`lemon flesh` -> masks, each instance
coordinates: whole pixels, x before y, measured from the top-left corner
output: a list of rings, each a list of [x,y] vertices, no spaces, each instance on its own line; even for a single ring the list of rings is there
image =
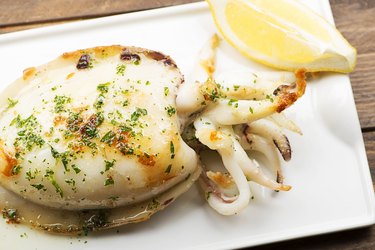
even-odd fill
[[[305,6],[294,0],[207,0],[210,6],[215,22],[225,39],[243,54],[260,62],[269,66],[283,69],[292,70],[299,68],[304,67],[310,72],[321,71],[351,72],[354,68],[356,59],[356,51],[331,24]]]

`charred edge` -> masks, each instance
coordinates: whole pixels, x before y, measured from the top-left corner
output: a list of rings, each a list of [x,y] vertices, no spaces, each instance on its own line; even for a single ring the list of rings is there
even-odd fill
[[[83,54],[79,59],[76,66],[77,69],[84,69],[89,68],[91,59],[90,55],[86,54]]]
[[[278,95],[281,93],[285,93],[290,87],[289,85],[281,85],[273,91],[273,95],[277,96]]]
[[[89,133],[89,131],[97,130],[96,129],[100,124],[101,126],[102,121],[100,117],[95,114],[91,115],[86,124],[84,124],[81,128],[80,126],[79,133],[80,133],[82,138],[91,138],[94,136]]]
[[[163,62],[165,66],[171,66],[177,68],[177,66],[175,62],[168,56],[167,56],[162,53],[155,51],[149,51],[145,53],[146,56],[154,60]]]
[[[250,128],[248,124],[243,124],[242,127],[242,133],[247,143],[250,145],[254,142],[248,138],[247,135],[247,130]]]
[[[17,166],[18,162],[17,159],[14,158],[0,146],[0,157],[1,157],[5,160],[6,164],[6,165],[3,169],[2,174],[8,177],[13,176],[18,174],[18,171],[16,171]]]
[[[174,198],[171,198],[167,200],[162,204],[165,206],[169,205],[172,201],[173,203]]]
[[[134,53],[130,53],[129,51],[125,49],[125,51],[124,49],[120,55],[120,59],[126,61],[130,61],[135,63],[139,63],[141,59],[139,55]]]
[[[275,140],[273,140],[275,146],[276,146],[284,160],[285,161],[289,161],[291,158],[291,149],[290,144],[288,139],[284,134],[283,138],[284,137],[286,145],[286,147],[284,146],[279,145],[279,143]]]

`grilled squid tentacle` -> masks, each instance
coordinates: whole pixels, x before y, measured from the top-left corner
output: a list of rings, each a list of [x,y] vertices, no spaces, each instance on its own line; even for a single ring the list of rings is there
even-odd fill
[[[208,119],[200,118],[193,123],[196,129],[196,136],[200,141],[211,149],[217,151],[222,158],[223,163],[233,180],[238,190],[237,198],[232,200],[224,199],[215,193],[217,195],[207,195],[207,200],[211,207],[221,214],[226,215],[231,215],[237,213],[243,209],[248,205],[251,195],[250,188],[242,169],[236,157],[231,138],[220,130]],[[210,186],[203,180],[203,187],[206,193],[212,191],[212,187],[208,189]]]
[[[276,147],[279,151],[285,161],[289,161],[291,158],[291,149],[289,141],[287,137],[282,131],[279,126],[278,126],[274,123],[268,120],[264,119],[262,119],[249,124],[248,125],[245,131],[246,136],[247,135],[256,134],[261,136],[265,138],[274,143]]]
[[[283,183],[284,178],[281,166],[281,163],[274,144],[270,141],[260,136],[255,134],[247,133],[246,132],[247,125],[243,126],[244,125],[239,125],[236,129],[236,133],[240,138],[239,142],[240,142],[242,148],[247,151],[256,151],[261,153],[267,158],[268,162],[267,166],[270,166],[273,172],[276,177],[276,181],[279,183]]]
[[[277,112],[279,113],[293,104],[300,97],[304,94],[306,86],[305,75],[305,69],[301,69],[295,72],[296,78],[295,83],[287,85],[281,85],[274,91],[272,95],[267,95],[266,99],[257,101],[258,100],[245,100],[225,99],[221,98],[214,103],[216,104],[209,107],[204,111],[204,115],[213,121],[217,122],[219,124],[230,125],[248,123],[268,116]]]
[[[206,101],[207,97],[202,94],[202,87],[205,83],[210,81],[213,77],[213,73],[215,72],[216,58],[217,47],[219,46],[220,42],[220,38],[215,34],[211,39],[207,41],[200,52],[197,66],[194,71],[192,75],[195,79],[189,79],[189,76],[186,76],[186,82],[180,86],[178,95],[176,99],[176,106],[180,116],[181,124],[185,124],[188,123],[189,118],[192,114],[202,110],[205,106],[202,104]]]
[[[215,78],[215,80],[220,87],[221,95],[228,99],[247,100],[260,100],[265,99],[269,96],[273,94],[274,90],[278,88],[280,85],[293,83],[296,79],[294,74],[291,72],[258,72],[238,70],[233,70],[222,73]]]
[[[289,191],[291,188],[291,186],[280,183],[268,177],[261,169],[258,163],[255,161],[249,158],[248,156],[237,140],[234,140],[233,147],[234,145],[235,158],[236,160],[239,164],[243,172],[249,180],[253,181],[261,185],[269,188],[274,190]]]
[[[275,113],[266,118],[267,119],[273,122],[279,126],[279,127],[284,128],[292,132],[302,135],[302,132],[300,128],[291,120],[286,117],[283,112],[281,113]]]

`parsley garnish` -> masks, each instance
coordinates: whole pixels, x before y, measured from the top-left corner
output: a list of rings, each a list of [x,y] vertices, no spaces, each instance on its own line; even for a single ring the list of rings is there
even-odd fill
[[[170,141],[170,148],[171,158],[172,160],[175,156],[175,150],[173,142],[174,141]]]
[[[8,98],[8,105],[6,109],[8,110],[9,109],[17,105],[18,101],[19,100],[14,100],[10,98]]]
[[[109,178],[106,178],[104,186],[113,185],[114,183],[114,181],[112,177],[107,177]]]
[[[167,96],[168,96],[169,92],[169,88],[168,87],[164,87],[164,95]]]
[[[143,116],[147,115],[147,111],[146,109],[138,108],[137,106],[136,111],[134,111],[131,115],[131,121],[137,121],[141,115],[142,116]]]
[[[166,110],[169,117],[170,117],[176,113],[176,109],[174,107],[170,106],[166,107],[165,106],[165,110]]]
[[[118,65],[116,68],[116,74],[119,75],[124,76],[125,71],[126,67],[124,64],[120,64],[122,65]]]
[[[116,134],[112,131],[107,132],[103,137],[102,136],[101,142],[103,142],[109,145],[112,145],[114,140],[116,139]]]

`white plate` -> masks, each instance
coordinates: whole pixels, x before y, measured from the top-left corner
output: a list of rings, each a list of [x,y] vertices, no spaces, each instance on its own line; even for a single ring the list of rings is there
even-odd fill
[[[257,187],[256,196],[244,213],[230,217],[220,216],[208,207],[196,186],[165,210],[155,215],[148,222],[122,227],[119,232],[113,231],[81,238],[49,235],[20,225],[8,225],[1,219],[0,224],[0,249],[7,249],[59,249],[151,249],[224,249],[256,245],[369,225],[374,223],[374,195],[364,146],[348,75],[334,74],[326,74],[309,84],[306,94],[288,112],[303,130],[304,136],[290,135],[290,140],[294,151],[292,161],[284,165],[286,182],[294,187],[291,191],[275,193]],[[117,44],[140,46],[165,52],[173,57],[187,78],[192,71],[199,50],[207,39],[216,31],[206,3],[193,4],[128,14],[8,34],[0,36],[0,59],[1,67],[0,90],[19,76],[24,68],[38,65],[53,59],[63,52],[94,46]],[[246,68],[267,69],[244,58],[224,42],[220,48],[218,71]],[[333,22],[332,16],[328,0],[311,1],[305,0],[306,4]]]

